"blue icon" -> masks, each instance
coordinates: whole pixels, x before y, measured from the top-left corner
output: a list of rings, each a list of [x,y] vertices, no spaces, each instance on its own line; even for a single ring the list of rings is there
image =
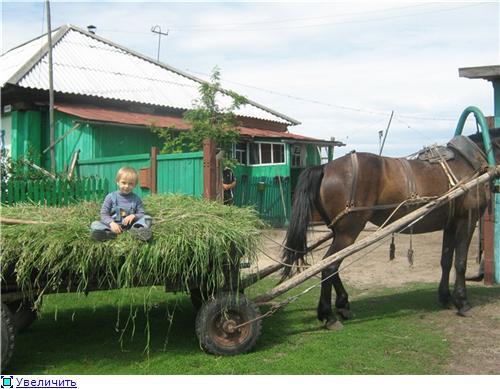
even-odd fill
[[[3,376],[2,374],[1,379],[1,388],[13,388],[13,376]]]

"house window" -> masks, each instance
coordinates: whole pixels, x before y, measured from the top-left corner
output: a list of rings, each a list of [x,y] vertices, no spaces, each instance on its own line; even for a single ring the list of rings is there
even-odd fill
[[[261,152],[261,158],[260,163],[263,164],[269,164],[273,162],[272,159],[272,144],[262,143],[260,144]]]
[[[234,153],[234,158],[237,160],[239,164],[247,164],[247,144],[244,142],[239,142],[235,144]]]
[[[261,142],[257,143],[249,143],[250,163],[251,165],[268,164],[280,164],[285,163],[285,145],[278,143],[268,143]]]
[[[285,163],[284,145],[277,144],[273,144],[273,163]]]
[[[249,161],[251,165],[260,164],[260,144],[258,143],[250,143],[249,146],[250,157],[250,161]]]

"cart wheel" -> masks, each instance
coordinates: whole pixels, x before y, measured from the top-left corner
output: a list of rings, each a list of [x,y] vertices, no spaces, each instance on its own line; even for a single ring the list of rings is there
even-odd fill
[[[234,294],[224,293],[216,296],[216,298],[205,302],[198,313],[196,320],[196,334],[199,340],[201,347],[207,352],[217,355],[236,355],[250,351],[255,345],[260,335],[262,327],[262,320],[256,320],[243,326],[238,328],[233,328],[248,321],[256,319],[260,313],[257,307],[242,294]]]
[[[13,316],[8,307],[3,303],[1,305],[1,371],[3,372],[8,365],[11,358],[13,354],[15,342],[15,329],[13,321]]]
[[[32,303],[26,300],[22,301],[17,301],[6,304],[10,310],[12,314],[13,318],[13,323],[17,332],[21,332],[30,326],[34,321],[37,317],[37,311],[33,310]]]

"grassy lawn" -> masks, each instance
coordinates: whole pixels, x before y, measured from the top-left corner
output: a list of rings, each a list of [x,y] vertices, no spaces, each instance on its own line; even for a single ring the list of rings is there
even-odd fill
[[[188,295],[165,294],[160,287],[152,291],[154,306],[149,315],[150,341],[149,358],[144,350],[147,344],[146,320],[141,301],[146,289],[136,289],[125,295],[117,291],[93,292],[88,295],[62,294],[45,296],[42,317],[16,339],[16,349],[8,373],[17,374],[439,374],[450,354],[449,346],[440,332],[430,326],[428,317],[438,310],[436,285],[414,284],[397,290],[385,289],[366,292],[349,289],[355,319],[345,323],[343,331],[327,332],[315,318],[318,290],[313,291],[263,321],[263,333],[254,352],[234,357],[215,357],[201,351],[194,333],[195,315]],[[499,299],[500,288],[469,287],[469,292],[486,299]],[[120,304],[120,327],[128,319],[130,308],[137,311],[134,325],[130,324],[120,345],[120,331],[116,329]],[[275,280],[264,280],[247,291],[251,297],[274,286]],[[169,329],[168,318],[175,305],[174,319]],[[308,285],[307,283],[290,293],[295,294]]]

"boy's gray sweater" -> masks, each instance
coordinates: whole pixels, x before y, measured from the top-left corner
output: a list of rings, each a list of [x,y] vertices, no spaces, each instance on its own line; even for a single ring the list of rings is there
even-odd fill
[[[112,217],[113,208],[117,206],[128,214],[133,213],[135,216],[135,222],[141,218],[145,215],[144,205],[140,197],[134,193],[124,194],[119,191],[109,193],[106,197],[102,205],[100,214],[102,222],[109,226],[110,223],[114,221]],[[112,197],[113,199],[113,193],[116,193],[117,204],[113,204]],[[135,210],[130,211],[134,206],[135,204]]]

